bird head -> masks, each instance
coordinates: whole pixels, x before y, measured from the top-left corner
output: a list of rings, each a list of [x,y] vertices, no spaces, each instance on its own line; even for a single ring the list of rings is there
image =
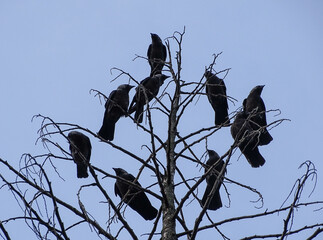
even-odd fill
[[[157,43],[158,42],[162,42],[160,38],[157,34],[151,33],[150,32],[152,41],[153,42]]]
[[[259,95],[260,96],[265,85],[259,85],[255,87],[251,90],[250,95],[254,95],[252,94]]]
[[[123,90],[129,92],[131,88],[135,87],[134,86],[127,84],[123,84],[119,86],[118,89],[119,90]]]
[[[69,131],[68,138],[69,140],[73,140],[71,139],[75,138],[75,136],[79,135],[79,132],[75,131],[71,131],[70,133]]]
[[[207,78],[212,76],[213,75],[211,71],[206,70],[204,74],[205,77]]]
[[[80,140],[81,139],[88,138],[87,136],[80,132],[76,131],[71,131],[70,133],[69,131],[68,137],[69,141],[70,141],[74,142],[78,140],[79,142]]]
[[[213,157],[219,158],[219,155],[213,150],[211,150],[207,149],[208,154],[210,158]]]
[[[124,169],[120,168],[113,168],[113,169],[115,172],[117,176],[119,176],[127,173]]]

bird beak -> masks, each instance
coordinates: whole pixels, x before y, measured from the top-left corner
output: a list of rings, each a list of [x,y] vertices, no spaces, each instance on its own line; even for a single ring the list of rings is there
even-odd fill
[[[169,78],[171,76],[165,76],[165,79]]]
[[[115,172],[116,172],[116,168],[112,168]]]
[[[129,87],[131,90],[134,86],[133,85],[129,85]]]

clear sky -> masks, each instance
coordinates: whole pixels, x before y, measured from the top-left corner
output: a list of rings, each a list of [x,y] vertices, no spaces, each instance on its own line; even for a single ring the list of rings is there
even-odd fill
[[[320,150],[323,145],[322,109],[323,95],[323,27],[323,2],[318,0],[301,1],[295,0],[277,1],[242,0],[222,1],[132,1],[128,0],[112,1],[58,0],[54,1],[32,0],[28,1],[4,0],[0,2],[0,105],[1,113],[0,136],[0,157],[17,166],[22,153],[38,154],[47,152],[40,143],[35,146],[40,121],[31,121],[32,116],[40,113],[57,121],[76,123],[97,133],[102,123],[104,108],[89,90],[96,89],[107,95],[119,85],[129,81],[125,76],[111,83],[117,72],[110,73],[111,67],[118,67],[130,73],[139,81],[148,76],[150,69],[148,63],[142,59],[133,60],[136,54],[145,56],[150,42],[150,32],[156,33],[163,39],[186,27],[183,46],[183,65],[182,80],[189,82],[198,81],[212,60],[212,54],[222,52],[215,67],[216,71],[231,68],[226,80],[228,94],[240,101],[234,105],[229,103],[230,112],[236,110],[254,86],[264,84],[263,98],[268,109],[281,109],[281,115],[276,117],[274,112],[269,113],[267,118],[269,122],[282,118],[292,119],[271,130],[274,141],[260,150],[267,162],[262,168],[252,169],[243,156],[238,160],[239,150],[233,157],[227,173],[227,177],[254,187],[264,195],[265,207],[258,211],[250,201],[256,199],[254,195],[231,184],[226,184],[231,196],[231,206],[209,213],[214,221],[243,214],[254,213],[279,207],[284,201],[296,178],[304,172],[297,167],[306,160],[312,160],[318,171],[317,187],[311,198],[307,198],[313,184],[304,192],[303,201],[323,200],[323,164]],[[112,167],[122,167],[135,175],[140,164],[94,138],[91,138],[93,149],[91,162],[112,174]],[[114,143],[127,147],[145,158],[149,153],[139,146],[149,143],[149,137],[135,126],[129,118],[123,118],[117,123]],[[189,108],[179,130],[182,135],[200,127],[210,127],[213,122],[212,109],[205,97],[202,97]],[[66,197],[72,204],[77,202],[75,194],[81,184],[91,183],[91,179],[82,180],[76,179],[76,166],[71,162],[57,162],[58,168],[65,180],[52,181],[58,188],[58,195]],[[234,239],[240,236],[240,232],[250,235],[258,233],[279,232],[283,229],[283,214],[268,223],[255,223],[257,231],[241,224],[232,234],[231,226],[219,228]],[[223,129],[207,140],[210,147],[222,155],[233,142],[228,129]],[[127,209],[125,217],[139,235],[151,229],[152,225],[139,218],[131,209]],[[2,191],[1,195],[6,201],[0,205],[0,221],[16,211],[10,192]],[[297,212],[295,225],[310,224],[321,220],[321,215],[310,210]],[[83,196],[93,209],[93,214],[106,222],[105,206],[95,207],[102,198],[92,199],[96,192]],[[203,174],[195,165],[179,160],[178,167],[192,166],[185,171],[187,178]],[[8,229],[14,240],[27,236],[29,230],[14,231],[15,227],[13,223]],[[196,202],[187,207],[192,218],[190,228],[200,209]],[[151,172],[145,171],[140,181],[144,187],[152,183]],[[105,180],[108,192],[118,204],[119,199],[113,196],[113,180]],[[157,131],[161,132],[166,125],[161,118],[155,117]],[[195,149],[197,156],[201,157],[205,150],[205,142]],[[214,229],[197,234],[199,239],[213,235]],[[89,239],[87,233],[73,232],[76,239]],[[58,142],[67,149],[67,140],[57,138]],[[222,198],[225,205],[229,203],[222,188]],[[150,197],[154,206],[159,207],[158,201]],[[203,184],[199,192],[200,197],[205,189]],[[84,232],[89,230],[84,224]],[[130,97],[135,93],[131,90]]]

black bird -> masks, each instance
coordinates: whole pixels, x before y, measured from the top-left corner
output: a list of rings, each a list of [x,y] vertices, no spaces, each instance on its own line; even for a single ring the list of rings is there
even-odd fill
[[[259,167],[265,164],[265,160],[258,150],[258,139],[257,134],[251,126],[250,121],[248,118],[249,114],[244,111],[242,111],[237,114],[235,119],[231,127],[231,134],[233,138],[237,141],[239,148],[246,158],[253,168],[254,167]]]
[[[206,177],[207,186],[202,199],[202,207],[204,206],[209,195],[218,176],[219,171],[220,172],[224,165],[224,161],[222,160],[217,163],[217,164],[213,169]],[[207,207],[207,209],[212,210],[216,210],[222,207],[222,203],[220,195],[220,191],[219,191],[223,181],[223,177],[222,176],[217,187],[215,190],[214,194],[211,198]],[[208,161],[206,163],[207,167],[205,168],[205,172],[207,172],[210,167],[220,159],[219,155],[214,151],[212,150],[207,150],[209,157]]]
[[[147,102],[149,102],[155,97],[156,97],[159,91],[160,87],[169,76],[168,76],[161,74],[157,74],[152,77],[148,77],[141,81],[139,86],[136,89],[136,93],[130,105],[128,113],[131,114],[135,111],[136,111],[135,116],[134,115],[135,122],[140,123],[143,121],[143,113],[144,107],[146,103],[146,96],[147,98]]]
[[[213,75],[210,71],[206,71],[204,75],[205,75],[206,79],[206,93],[209,101],[215,113],[215,125],[229,124],[228,111],[228,107],[226,91],[226,87],[224,82],[223,79],[218,78],[214,73]]]
[[[90,160],[91,154],[91,144],[90,140],[87,136],[80,132],[76,131],[72,131],[68,134],[68,138],[70,143],[69,149],[70,147],[71,154],[75,163],[77,164],[77,177],[80,178],[87,178],[88,176],[87,168]]]
[[[117,178],[114,189],[116,197],[118,194],[122,201],[128,205],[139,214],[146,220],[153,220],[157,215],[158,211],[151,204],[149,200],[144,191],[140,190],[133,186],[118,179]],[[125,180],[132,182],[140,187],[141,186],[138,181],[134,181],[135,177],[127,172],[121,168],[113,168],[117,176]]]
[[[151,33],[151,36],[152,42],[149,46],[147,53],[148,60],[151,67],[151,72],[150,76],[154,76],[156,74],[161,74],[167,55],[166,47],[163,45],[162,41],[158,35],[156,34]]]
[[[126,115],[129,104],[129,92],[130,90],[133,86],[127,84],[123,84],[118,87],[117,90],[112,91],[109,96],[106,102],[105,107],[105,112],[102,126],[98,133],[98,135],[102,137],[103,139],[112,141],[114,139],[115,125],[116,123],[120,118],[121,117]]]
[[[246,99],[244,99],[243,104],[244,111],[252,115],[250,119],[251,119],[250,125],[254,130],[258,130],[262,128],[260,133],[258,145],[266,145],[270,143],[273,139],[272,137],[265,127],[267,125],[266,116],[266,108],[262,98],[261,99],[261,95],[264,85],[260,85],[253,88]]]

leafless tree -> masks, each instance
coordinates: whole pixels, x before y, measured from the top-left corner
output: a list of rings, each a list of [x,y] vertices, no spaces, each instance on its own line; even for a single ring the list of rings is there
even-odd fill
[[[121,234],[129,239],[147,239],[160,238],[165,240],[182,239],[198,239],[198,234],[203,230],[211,229],[224,239],[232,239],[231,233],[219,229],[225,225],[232,225],[233,230],[241,221],[255,221],[273,216],[279,221],[283,222],[281,231],[263,235],[241,236],[241,239],[285,239],[289,236],[294,236],[306,232],[309,239],[313,239],[323,232],[323,221],[312,224],[304,222],[303,226],[295,228],[293,224],[295,219],[295,211],[301,209],[321,211],[323,205],[323,201],[301,202],[301,196],[304,189],[311,181],[315,182],[317,173],[314,164],[308,160],[300,166],[304,172],[295,182],[284,203],[275,209],[263,209],[263,195],[253,187],[234,180],[234,176],[225,175],[225,171],[240,143],[233,140],[230,148],[220,157],[225,163],[217,178],[210,195],[214,192],[224,176],[224,189],[230,202],[235,200],[230,198],[226,185],[233,184],[245,190],[250,191],[257,196],[258,213],[233,217],[219,221],[215,221],[209,216],[206,204],[200,208],[194,219],[188,219],[187,212],[193,207],[192,202],[201,203],[201,198],[198,192],[200,186],[210,172],[214,170],[215,164],[204,174],[198,172],[193,176],[186,176],[178,163],[182,158],[187,162],[200,168],[205,167],[202,156],[198,156],[193,152],[196,146],[207,149],[209,137],[222,130],[225,126],[216,126],[204,127],[183,135],[178,129],[186,112],[192,104],[204,95],[205,82],[202,75],[198,82],[186,82],[181,79],[182,65],[182,46],[185,28],[183,32],[176,32],[170,37],[166,39],[169,60],[165,62],[166,72],[171,75],[171,80],[164,88],[161,94],[155,98],[154,103],[147,103],[145,122],[136,126],[146,133],[150,143],[144,146],[150,153],[144,158],[117,143],[103,140],[93,131],[77,124],[58,122],[48,116],[38,115],[34,117],[41,121],[37,142],[42,143],[46,150],[45,154],[34,156],[25,153],[20,160],[20,167],[16,168],[7,161],[0,159],[0,165],[6,168],[10,174],[0,173],[0,177],[2,181],[2,192],[9,189],[15,198],[17,207],[21,208],[21,214],[0,221],[0,236],[4,239],[10,239],[10,233],[6,227],[22,221],[29,227],[38,239],[72,239],[70,231],[88,227],[89,231],[94,232],[98,239],[120,239]],[[67,134],[73,130],[78,130],[115,149],[133,161],[138,161],[142,165],[135,178],[139,180],[144,170],[150,171],[153,177],[150,185],[143,183],[141,189],[151,198],[156,198],[160,203],[160,207],[151,229],[141,236],[137,234],[134,224],[127,220],[125,210],[127,206],[111,195],[113,187],[107,183],[106,179],[119,179],[114,174],[110,174],[105,168],[95,166],[91,161],[88,165],[92,182],[86,185],[81,185],[75,197],[75,203],[71,203],[61,194],[56,194],[62,190],[53,187],[54,183],[64,181],[60,173],[64,170],[57,167],[57,161],[72,162],[72,157],[66,145],[62,144],[68,142]],[[164,139],[155,132],[158,127],[152,115],[159,111],[167,120],[167,137]],[[92,204],[101,204],[107,213],[105,217],[100,219],[91,213]],[[118,73],[115,82],[122,76],[126,76],[132,84],[140,84],[131,74],[120,69],[114,68]],[[100,195],[100,202],[84,200],[85,190]],[[279,125],[287,119],[279,119],[266,126],[270,129]],[[207,69],[212,70],[218,58],[217,54]],[[107,98],[104,94],[97,90],[91,90],[100,98]],[[226,69],[220,72],[226,77],[230,69]],[[236,110],[230,114],[231,120],[235,118]],[[180,187],[185,190],[178,194],[176,189]],[[151,190],[153,185],[159,192]],[[228,97],[231,102],[236,100],[232,97]],[[138,185],[128,182],[137,188]]]

